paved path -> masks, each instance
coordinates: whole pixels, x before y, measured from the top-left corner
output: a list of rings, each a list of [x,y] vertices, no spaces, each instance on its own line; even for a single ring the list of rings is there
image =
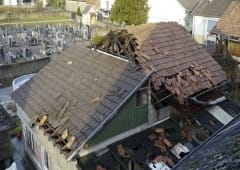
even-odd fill
[[[5,103],[11,101],[11,99],[10,95],[12,91],[12,87],[6,87],[4,88],[0,88],[0,103]]]

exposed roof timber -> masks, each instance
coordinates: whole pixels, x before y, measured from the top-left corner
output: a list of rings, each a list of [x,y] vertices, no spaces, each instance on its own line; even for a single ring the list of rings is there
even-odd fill
[[[221,87],[230,83],[229,81],[225,81],[223,82],[218,85],[211,88],[205,90],[192,96],[193,97],[197,98],[198,97],[207,93],[213,90]]]

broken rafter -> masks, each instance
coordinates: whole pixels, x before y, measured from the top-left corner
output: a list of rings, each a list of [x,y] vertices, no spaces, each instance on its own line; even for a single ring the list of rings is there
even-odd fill
[[[71,148],[74,143],[76,139],[76,137],[74,136],[72,136],[68,138],[67,141],[68,141],[64,146],[62,149],[63,151],[68,149],[72,149]]]
[[[135,41],[137,40],[133,34],[130,34],[126,31],[128,30],[123,30],[117,31],[111,30],[96,46],[98,49],[102,49],[104,51],[121,57],[126,58],[127,56],[128,60],[133,60],[133,57],[134,59],[136,55],[135,53],[138,49],[138,43]]]

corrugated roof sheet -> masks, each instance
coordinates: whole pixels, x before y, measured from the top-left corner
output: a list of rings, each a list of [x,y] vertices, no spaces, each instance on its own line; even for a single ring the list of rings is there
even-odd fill
[[[138,61],[143,68],[153,68],[154,72],[152,76],[152,82],[156,89],[163,85],[173,93],[178,95],[180,98],[184,96],[190,96],[202,90],[207,89],[219,84],[227,79],[225,73],[217,62],[210,56],[208,52],[199,45],[183,27],[178,24],[173,22],[174,23],[165,23],[151,24],[129,27],[128,31],[136,36],[139,45],[141,53],[148,56],[149,60],[144,57],[137,58]]]
[[[192,14],[195,16],[213,17],[220,18],[233,0],[203,0],[196,9],[195,8]]]
[[[228,8],[224,13],[223,15],[211,32],[213,34],[219,34],[236,37],[240,37],[240,2],[239,0],[237,1],[233,1]]]
[[[52,125],[56,123],[61,125],[61,130],[58,132],[60,136],[66,128],[69,134],[77,137],[73,150],[87,139],[100,125],[104,121],[109,118],[110,115],[116,107],[120,105],[146,76],[146,75],[136,70],[129,62],[123,61],[101,53],[85,48],[80,45],[75,45],[61,55],[58,56],[29,81],[13,93],[12,97],[31,119],[36,119],[40,114],[48,114],[48,122]]]

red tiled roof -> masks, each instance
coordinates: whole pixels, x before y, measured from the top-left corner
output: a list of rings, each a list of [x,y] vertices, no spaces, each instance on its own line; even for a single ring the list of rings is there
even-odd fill
[[[211,32],[213,34],[219,34],[236,37],[240,37],[240,1],[233,1],[228,8],[224,13],[223,15],[217,24]]]
[[[152,83],[156,89],[163,85],[173,93],[177,95],[181,102],[184,97],[190,96],[203,90],[210,88],[219,84],[227,79],[225,73],[217,62],[212,58],[208,52],[199,45],[183,27],[176,23],[171,22],[169,23],[165,23],[151,24],[129,27],[128,31],[136,36],[140,49],[140,56],[146,56],[144,57],[136,57],[137,60],[143,68],[151,67],[154,71],[152,78]]]

